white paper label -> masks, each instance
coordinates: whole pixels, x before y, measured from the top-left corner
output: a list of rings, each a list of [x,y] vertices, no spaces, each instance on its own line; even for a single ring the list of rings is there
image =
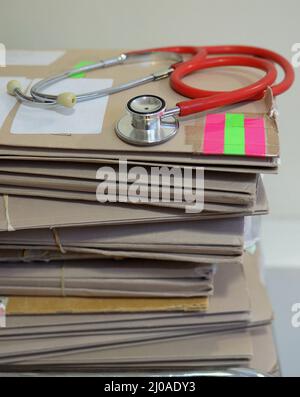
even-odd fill
[[[11,133],[16,134],[100,134],[101,132],[106,109],[108,100],[108,96],[92,100],[78,103],[71,109],[58,106],[54,108],[43,108],[22,104],[18,110],[12,125]],[[108,88],[112,86],[113,79],[73,79],[71,78],[66,80],[62,81],[47,89],[47,93],[55,95],[64,92],[73,92],[77,94],[99,90]],[[34,83],[40,80],[35,80]]]
[[[9,299],[0,297],[0,328],[2,328],[6,327],[6,307]]]

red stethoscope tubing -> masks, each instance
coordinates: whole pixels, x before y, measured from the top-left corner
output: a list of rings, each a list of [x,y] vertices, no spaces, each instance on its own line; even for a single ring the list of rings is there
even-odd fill
[[[266,89],[270,86],[274,96],[279,95],[288,90],[293,83],[295,77],[293,68],[289,61],[279,54],[270,50],[250,46],[227,45],[223,46],[203,46],[205,47],[183,46],[155,48],[139,51],[135,51],[132,53],[140,53],[152,51],[167,52],[172,52],[193,55],[189,60],[173,65],[174,70],[170,77],[170,84],[174,91],[192,100],[183,101],[176,104],[180,109],[180,116],[184,116],[248,100],[256,100],[262,98]],[[210,91],[200,89],[190,86],[182,81],[184,77],[196,71],[223,66],[239,66],[256,68],[264,71],[265,75],[256,82],[242,88],[230,91]],[[282,68],[284,72],[284,76],[281,82],[276,84],[277,74],[276,64]]]

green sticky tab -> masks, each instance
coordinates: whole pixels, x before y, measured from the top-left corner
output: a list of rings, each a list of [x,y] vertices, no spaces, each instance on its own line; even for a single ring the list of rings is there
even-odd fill
[[[245,155],[245,135],[244,118],[244,114],[233,114],[227,113],[226,116],[225,125],[224,148],[224,154],[237,155]]]
[[[89,61],[82,61],[80,62],[74,66],[74,69],[79,69],[85,66],[87,66],[93,64],[93,62]],[[83,72],[78,72],[80,73],[75,73],[70,75],[69,77],[74,78],[81,78],[85,77],[85,73]]]

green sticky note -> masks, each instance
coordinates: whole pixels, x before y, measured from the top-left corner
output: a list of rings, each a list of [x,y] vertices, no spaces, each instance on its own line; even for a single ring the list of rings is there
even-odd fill
[[[224,146],[224,154],[235,155],[245,155],[245,135],[244,118],[244,114],[232,114],[226,113],[225,125]]]
[[[85,66],[87,66],[93,64],[93,62],[89,61],[82,61],[80,62],[74,66],[74,69],[79,69]],[[75,73],[69,76],[69,77],[74,78],[81,78],[85,77],[85,73],[83,72],[78,72],[80,73]]]

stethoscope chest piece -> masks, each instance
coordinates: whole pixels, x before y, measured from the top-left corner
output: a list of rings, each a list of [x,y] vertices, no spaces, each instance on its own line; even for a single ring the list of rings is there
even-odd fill
[[[120,119],[116,126],[116,132],[119,138],[128,143],[139,146],[148,146],[160,144],[169,140],[175,135],[178,129],[178,122],[177,118],[166,113],[166,103],[162,98],[152,95],[143,95],[132,98],[127,105],[127,115]]]

